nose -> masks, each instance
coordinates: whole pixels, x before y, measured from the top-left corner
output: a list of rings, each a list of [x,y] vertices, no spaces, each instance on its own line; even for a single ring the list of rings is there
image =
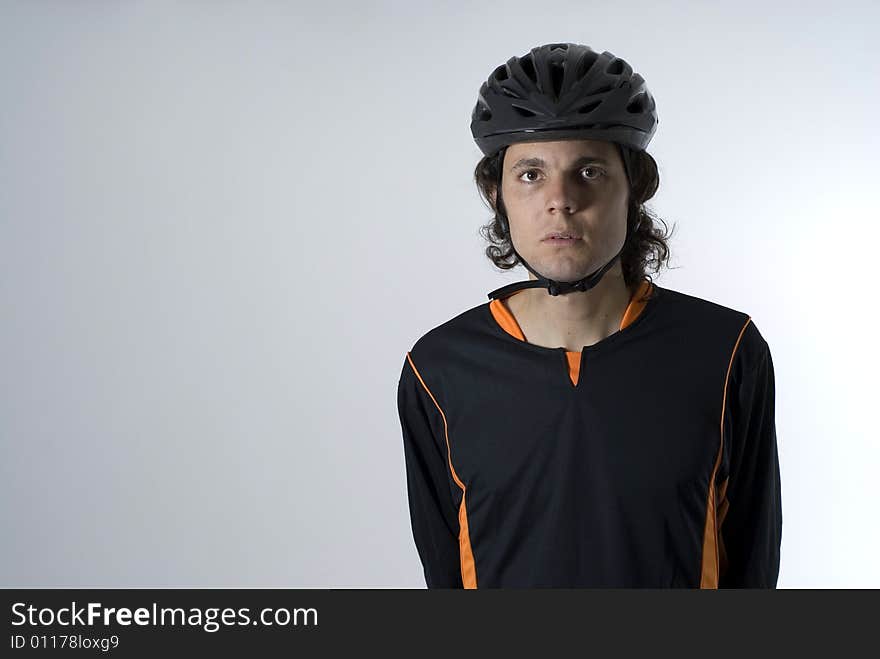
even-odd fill
[[[546,204],[547,210],[552,213],[558,210],[570,215],[576,211],[577,207],[574,185],[563,177],[557,177],[555,181],[546,186],[547,193]]]

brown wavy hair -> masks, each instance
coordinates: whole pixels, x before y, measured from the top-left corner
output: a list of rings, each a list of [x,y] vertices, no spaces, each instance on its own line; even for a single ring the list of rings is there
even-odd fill
[[[659,174],[657,164],[653,157],[645,151],[636,151],[619,144],[619,149],[628,149],[632,168],[632,181],[630,191],[627,220],[630,231],[638,224],[638,229],[630,235],[620,256],[622,272],[626,286],[633,292],[642,280],[654,281],[648,270],[658,273],[664,265],[668,266],[670,254],[668,242],[672,235],[666,222],[644,204],[655,195],[659,185]],[[481,227],[479,232],[491,244],[484,249],[486,255],[496,267],[502,270],[509,270],[521,262],[514,252],[510,236],[492,199],[505,153],[506,147],[490,156],[484,156],[476,165],[474,176],[480,195],[495,215],[490,221]]]

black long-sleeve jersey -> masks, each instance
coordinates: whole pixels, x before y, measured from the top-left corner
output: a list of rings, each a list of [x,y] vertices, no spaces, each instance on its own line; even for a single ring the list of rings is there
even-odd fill
[[[398,386],[398,407],[403,437],[408,498],[413,535],[428,588],[569,587],[702,587],[775,587],[778,575],[782,524],[780,477],[774,414],[774,369],[768,345],[748,314],[644,281],[631,299],[618,331],[578,352],[529,344],[503,300],[496,299],[468,310],[424,334],[406,354]]]

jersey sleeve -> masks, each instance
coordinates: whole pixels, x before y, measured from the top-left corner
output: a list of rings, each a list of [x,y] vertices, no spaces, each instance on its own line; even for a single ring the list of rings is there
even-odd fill
[[[735,383],[729,400],[731,417],[731,436],[729,473],[720,511],[723,515],[720,527],[720,561],[719,588],[775,588],[778,577],[782,526],[781,487],[775,423],[775,378],[772,357],[768,346],[755,327],[753,333],[757,338],[758,348],[739,381]]]
[[[404,362],[398,388],[398,409],[403,439],[408,499],[413,538],[424,569],[427,588],[463,588],[458,537],[458,518],[449,484],[447,468],[447,451],[443,419],[434,401],[428,394],[407,358]]]

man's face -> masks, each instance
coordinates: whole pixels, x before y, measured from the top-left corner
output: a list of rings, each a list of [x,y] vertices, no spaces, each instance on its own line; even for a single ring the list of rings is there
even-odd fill
[[[546,277],[562,281],[573,281],[584,277],[607,263],[622,247],[626,234],[628,186],[622,160],[615,143],[596,140],[561,140],[511,144],[506,151],[503,164],[502,197],[509,220],[512,239],[517,252],[536,270]],[[572,233],[580,239],[565,243],[545,238],[547,234],[558,231]]]

